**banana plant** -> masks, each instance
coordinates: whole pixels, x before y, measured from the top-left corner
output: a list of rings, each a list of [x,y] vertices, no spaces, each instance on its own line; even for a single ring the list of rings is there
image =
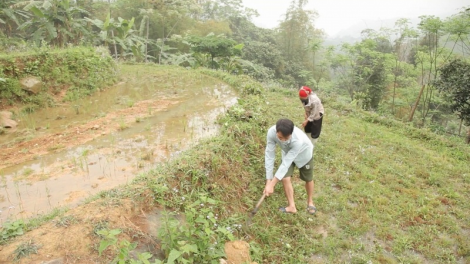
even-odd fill
[[[103,42],[107,46],[111,43],[114,49],[113,53],[117,59],[119,54],[121,58],[124,58],[127,54],[131,53],[137,58],[142,57],[143,49],[147,40],[139,36],[137,31],[133,30],[134,22],[134,18],[129,20],[119,17],[116,22],[115,18],[111,18],[109,12],[105,21],[98,19],[91,19],[87,18],[87,20],[97,27],[100,31],[99,35],[99,41]]]
[[[24,30],[30,33],[34,42],[39,43],[44,40],[49,44],[62,47],[71,42],[77,44],[83,36],[89,33],[84,20],[81,16],[89,15],[88,11],[75,6],[75,3],[68,0],[47,0],[43,1],[31,1],[22,9],[29,13],[30,19],[18,27],[18,30]]]

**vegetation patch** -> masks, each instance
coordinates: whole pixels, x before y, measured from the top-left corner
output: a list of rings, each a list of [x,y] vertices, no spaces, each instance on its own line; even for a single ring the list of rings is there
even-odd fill
[[[63,101],[72,101],[84,96],[89,95],[98,90],[103,89],[107,86],[115,82],[117,78],[117,66],[106,50],[82,47],[80,48],[56,49],[42,48],[33,52],[25,53],[13,53],[6,55],[0,55],[0,108],[5,109],[14,105],[20,103],[27,112],[33,112],[37,107],[46,106],[53,106]],[[23,79],[33,77],[39,84],[40,88],[34,92],[24,89],[20,83]]]

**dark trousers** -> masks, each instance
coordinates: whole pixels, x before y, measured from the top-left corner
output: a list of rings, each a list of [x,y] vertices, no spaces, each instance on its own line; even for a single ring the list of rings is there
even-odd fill
[[[315,139],[319,137],[321,132],[323,115],[322,116],[322,113],[320,118],[321,119],[315,120],[312,122],[309,121],[305,127],[305,129],[304,127],[306,133],[311,133],[311,137]]]

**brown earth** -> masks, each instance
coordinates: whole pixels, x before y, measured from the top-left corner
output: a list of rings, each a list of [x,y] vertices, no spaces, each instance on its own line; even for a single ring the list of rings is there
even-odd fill
[[[93,201],[88,204],[72,209],[62,216],[18,237],[8,244],[0,247],[0,263],[47,263],[51,261],[57,261],[51,263],[108,263],[112,261],[114,253],[113,248],[106,249],[100,257],[97,252],[101,239],[95,232],[97,228],[106,225],[106,229],[119,229],[124,231],[119,235],[120,240],[136,241],[140,245],[147,245],[146,251],[159,255],[159,245],[153,238],[148,235],[148,225],[144,214],[151,208],[146,208],[142,205],[153,203],[137,202],[130,200],[105,200]],[[23,258],[20,249],[24,248],[23,253],[29,248],[31,252]]]
[[[106,134],[122,129],[123,121],[127,127],[136,122],[136,118],[144,118],[149,116],[149,108],[154,112],[166,109],[171,105],[179,103],[178,101],[162,100],[147,100],[138,102],[132,107],[109,113],[104,117],[92,120],[84,124],[67,129],[59,133],[45,135],[37,137],[33,139],[13,144],[6,147],[1,147],[0,160],[0,169],[9,166],[31,160],[38,156],[47,154],[52,151],[80,145]],[[123,118],[118,122],[114,121],[118,118]]]

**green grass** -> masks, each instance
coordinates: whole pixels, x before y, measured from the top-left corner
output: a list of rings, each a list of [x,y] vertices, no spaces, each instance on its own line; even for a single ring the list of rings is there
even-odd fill
[[[220,118],[221,130],[218,136],[204,141],[175,159],[139,176],[134,183],[117,189],[100,193],[92,199],[108,198],[117,203],[123,197],[131,197],[137,201],[151,192],[157,206],[164,206],[168,212],[179,212],[186,216],[185,225],[169,222],[163,225],[172,227],[171,239],[161,238],[167,252],[186,252],[180,256],[198,263],[218,263],[217,256],[227,239],[247,240],[250,244],[252,259],[260,263],[470,263],[470,191],[469,147],[459,138],[445,137],[372,113],[362,111],[333,97],[322,97],[326,112],[323,123],[323,130],[314,152],[315,201],[318,211],[314,217],[306,213],[306,192],[296,170],[293,181],[298,214],[280,214],[277,209],[287,203],[280,184],[276,185],[275,193],[265,200],[249,228],[243,228],[250,210],[262,194],[265,184],[264,153],[266,130],[280,118],[290,118],[299,126],[304,116],[296,93],[291,90],[272,87],[267,91],[259,84],[245,77],[237,77],[207,70],[193,71],[172,67],[122,66],[137,76],[159,71],[155,78],[163,83],[163,90],[194,82],[203,82],[207,75],[224,80],[240,92],[239,104],[232,107],[224,117]],[[193,246],[211,251],[213,255],[192,252]],[[206,198],[212,199],[210,205],[200,206]]]
[[[253,258],[260,263],[462,263],[470,261],[469,237],[470,208],[468,204],[470,176],[468,147],[460,139],[442,137],[425,130],[420,130],[399,122],[359,110],[351,106],[336,104],[334,98],[324,98],[326,112],[322,134],[315,150],[315,202],[319,211],[314,218],[306,213],[306,196],[303,184],[297,177],[294,181],[295,196],[299,212],[295,215],[280,214],[276,209],[286,204],[282,186],[278,185],[274,195],[265,200],[248,233],[238,230],[233,233],[239,239],[247,239],[256,250],[252,252]],[[213,213],[233,224],[243,224],[250,210],[261,195],[264,187],[264,157],[265,135],[267,128],[283,117],[290,118],[298,125],[302,120],[302,110],[294,92],[277,89],[272,89],[259,95],[250,91],[243,94],[239,105],[232,108],[220,122],[223,128],[220,135],[197,146],[179,159],[158,168],[140,178],[154,190],[157,202],[177,211],[183,211],[203,193],[222,203],[213,208]]]

